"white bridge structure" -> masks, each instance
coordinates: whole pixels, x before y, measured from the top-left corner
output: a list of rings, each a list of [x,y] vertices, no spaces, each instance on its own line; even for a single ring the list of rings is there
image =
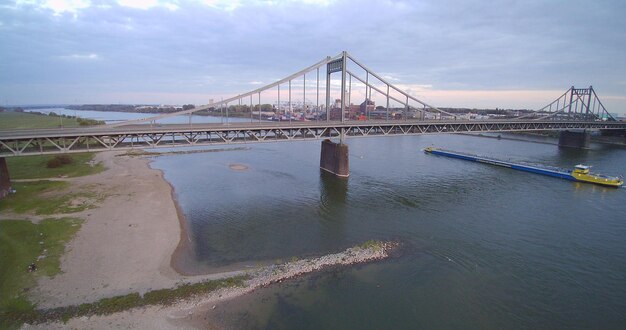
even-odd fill
[[[419,99],[402,90],[371,70],[344,51],[333,57],[328,57],[285,78],[252,91],[190,109],[107,125],[90,127],[0,131],[0,158],[19,156],[96,151],[178,147],[338,138],[339,144],[322,143],[321,167],[340,176],[348,176],[347,145],[343,144],[345,137],[361,137],[403,135],[527,131],[569,131],[562,139],[564,145],[582,147],[588,142],[588,130],[626,130],[626,123],[616,121],[606,109],[593,88],[571,88],[543,108],[515,116],[493,119],[463,119],[457,114],[442,110]],[[238,117],[240,121],[209,124],[192,122],[193,115],[219,115],[227,118]],[[166,118],[182,115],[190,116],[187,124],[162,124]],[[342,75],[338,90],[330,83],[333,72]],[[383,110],[372,107],[373,94],[384,102]],[[301,95],[299,118],[294,108],[296,94]],[[320,90],[320,72],[326,87]],[[277,107],[262,103],[269,98]],[[334,106],[331,97],[333,92],[338,95]],[[296,80],[301,91],[295,92]],[[336,165],[323,165],[327,160]],[[360,106],[351,105],[354,99]]]

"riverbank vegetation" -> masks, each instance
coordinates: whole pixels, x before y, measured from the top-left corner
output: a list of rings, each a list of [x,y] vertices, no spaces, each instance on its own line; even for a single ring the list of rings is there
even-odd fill
[[[66,191],[70,183],[62,181],[38,180],[26,182],[13,182],[12,188],[16,191],[0,201],[0,211],[11,211],[18,214],[31,213],[38,215],[66,214],[78,212],[94,207],[96,202],[101,201],[105,196],[97,195],[89,191],[80,191],[72,192]],[[94,153],[83,153],[85,154],[28,156],[24,157],[12,157],[7,159],[7,164],[11,178],[15,180],[26,180],[65,177],[75,177],[95,174],[104,171],[104,165],[93,161]]]
[[[11,179],[34,179],[63,177],[76,177],[90,175],[100,173],[105,169],[103,164],[94,162],[95,153],[78,153],[69,155],[42,155],[19,157],[11,157],[7,158],[7,164]]]
[[[239,296],[274,283],[297,276],[333,266],[349,265],[383,259],[387,257],[389,251],[398,245],[392,242],[368,241],[363,244],[335,254],[326,255],[318,258],[300,260],[296,257],[289,262],[272,265],[247,272],[246,274],[221,279],[182,284],[175,287],[148,291],[142,295],[137,292],[101,299],[94,302],[47,309],[37,309],[25,299],[16,300],[13,307],[0,309],[0,317],[4,320],[2,326],[12,328],[17,328],[25,323],[36,324],[51,322],[64,322],[77,317],[100,315],[109,315],[142,307],[157,306],[169,306],[188,299],[199,298],[216,302],[220,300],[222,296]],[[220,289],[227,289],[226,292],[215,292]],[[58,268],[54,268],[52,273],[58,272]]]
[[[249,271],[245,274],[222,279],[183,284],[173,288],[168,288],[150,291],[142,295],[136,292],[99,300],[94,302],[48,309],[27,308],[0,316],[11,320],[13,326],[18,326],[25,323],[65,322],[72,318],[97,315],[108,315],[146,306],[168,306],[191,298],[202,297],[202,299],[217,302],[223,294],[230,297],[239,296],[280,281],[334,266],[344,266],[384,259],[389,256],[388,252],[396,247],[398,243],[376,241],[372,240],[338,253],[326,255],[316,258],[301,260],[295,257],[290,262],[280,263]],[[211,297],[210,293],[223,288],[229,288],[228,293],[220,292]]]
[[[36,284],[36,276],[54,276],[60,272],[60,258],[65,250],[65,246],[79,229],[82,221],[74,218],[63,218],[59,219],[46,219],[37,223],[21,220],[0,220],[0,274],[0,328],[11,328],[20,325],[16,321],[15,315],[23,315],[32,313],[35,306],[27,299],[26,295]]]
[[[39,113],[12,111],[4,111],[0,113],[0,129],[35,129],[56,128],[65,127],[70,128],[84,126],[102,125],[105,122],[97,120],[77,117],[73,116],[61,115],[54,113],[47,114]]]
[[[101,201],[107,196],[99,195],[89,191],[71,192],[66,191],[70,184],[62,181],[45,181],[40,181],[17,183],[13,183],[12,187],[16,191],[0,201],[0,211],[11,211],[17,214],[33,213],[37,215],[50,215],[69,214],[78,212],[95,207],[96,203]]]
[[[36,285],[38,276],[54,276],[60,272],[60,259],[65,251],[65,246],[74,236],[81,226],[82,220],[65,215],[76,212],[95,206],[96,202],[104,198],[88,191],[68,192],[69,183],[64,181],[37,180],[26,182],[13,182],[12,186],[16,192],[0,200],[0,211],[5,215],[13,211],[15,220],[7,219],[0,220],[0,328],[15,328],[21,325],[21,315],[31,315],[35,307],[27,298],[29,291]],[[25,179],[29,180],[41,178],[84,176],[101,172],[105,169],[102,164],[93,162],[94,153],[87,153],[68,156],[43,156],[9,157],[7,163],[12,179]],[[22,213],[26,219],[29,215],[42,216],[59,215],[59,218],[46,218],[36,223],[26,220],[20,220]],[[51,163],[59,162],[58,166],[47,166]]]
[[[212,280],[191,284],[183,284],[171,289],[163,289],[151,291],[141,295],[136,292],[130,294],[101,299],[95,302],[43,310],[37,310],[31,305],[21,309],[0,310],[0,317],[7,320],[5,327],[18,327],[25,323],[38,323],[58,321],[65,321],[77,317],[99,315],[108,315],[136,308],[157,305],[168,306],[178,301],[206,294],[222,288],[237,287],[243,287],[245,282],[250,277],[244,275],[216,280]]]

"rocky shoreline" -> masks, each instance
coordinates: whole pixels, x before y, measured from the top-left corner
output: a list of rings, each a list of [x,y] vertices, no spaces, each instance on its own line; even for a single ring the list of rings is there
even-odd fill
[[[207,295],[197,297],[177,304],[179,309],[189,311],[209,304],[213,304],[247,294],[261,288],[266,287],[274,283],[278,283],[288,279],[311,273],[335,266],[347,266],[377,261],[389,258],[390,252],[400,245],[396,242],[373,242],[364,246],[355,246],[338,253],[330,254],[319,257],[292,261],[280,264],[271,265],[247,272],[247,275],[251,277],[245,281],[243,286],[239,287],[233,287],[220,289]]]
[[[249,286],[254,288],[263,287],[287,279],[308,273],[321,270],[327,267],[339,265],[345,266],[385,259],[389,257],[389,252],[399,245],[395,242],[375,242],[369,247],[360,247],[360,246],[349,248],[339,253],[331,254],[317,258],[294,261],[279,265],[273,265],[256,272],[248,282]]]
[[[392,250],[400,245],[395,242],[376,242],[370,241],[361,246],[352,247],[340,252],[319,257],[293,261],[268,266],[246,272],[249,278],[245,280],[242,286],[226,287],[204,294],[182,298],[169,306],[154,305],[130,309],[122,312],[106,315],[95,315],[78,317],[71,319],[64,323],[57,321],[33,325],[25,324],[22,328],[29,329],[50,329],[73,328],[98,328],[111,326],[129,328],[151,328],[157,326],[161,329],[195,328],[192,321],[194,314],[198,314],[207,309],[214,309],[222,302],[245,295],[254,291],[285,280],[335,266],[346,266],[382,260],[388,258]]]

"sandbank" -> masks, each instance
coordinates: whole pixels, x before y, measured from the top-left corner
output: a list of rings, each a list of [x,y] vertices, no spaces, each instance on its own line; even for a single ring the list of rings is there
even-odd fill
[[[180,229],[185,219],[180,219],[175,202],[172,197],[172,188],[163,178],[161,171],[149,168],[149,159],[123,156],[115,157],[118,152],[103,152],[97,154],[95,160],[103,162],[107,170],[96,175],[65,179],[71,183],[71,189],[87,189],[107,197],[98,207],[71,215],[85,220],[82,227],[66,248],[66,252],[61,261],[62,273],[52,278],[40,277],[38,287],[31,293],[31,298],[38,308],[50,308],[96,301],[100,299],[135,292],[141,293],[157,289],[174,287],[179,283],[231,276],[240,272],[234,272],[202,276],[183,276],[172,267],[172,259],[179,244],[187,235]]]

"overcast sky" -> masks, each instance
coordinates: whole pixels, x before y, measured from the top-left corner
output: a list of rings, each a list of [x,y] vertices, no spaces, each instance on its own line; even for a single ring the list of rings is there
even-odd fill
[[[549,1],[545,0],[502,1],[444,0],[422,1],[343,1],[339,0],[237,1],[205,0],[188,1],[166,0],[26,0],[12,1],[0,0],[0,103],[5,104],[81,103],[207,103],[208,99],[232,96],[284,77],[320,60],[345,50],[372,69],[435,106],[533,108],[549,103],[572,85],[583,87],[592,85],[611,112],[626,113],[626,0]]]

